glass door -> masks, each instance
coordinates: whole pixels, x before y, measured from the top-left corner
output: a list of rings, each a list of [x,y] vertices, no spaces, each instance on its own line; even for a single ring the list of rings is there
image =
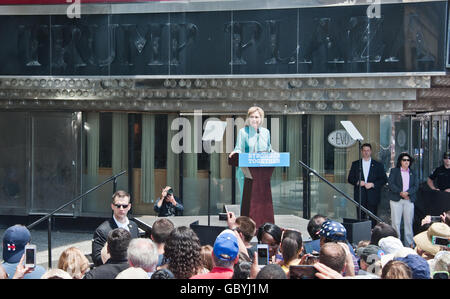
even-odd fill
[[[80,117],[78,113],[63,113],[56,112],[52,113],[31,113],[31,206],[30,213],[35,214],[48,213],[73,199],[76,195],[78,159],[77,156],[77,140]],[[57,214],[66,214],[73,215],[77,208],[78,203],[76,206],[69,206]]]
[[[419,179],[421,182],[426,180],[436,167],[442,165],[442,157],[444,152],[450,150],[449,139],[449,115],[426,115],[412,118],[412,150],[416,163]]]

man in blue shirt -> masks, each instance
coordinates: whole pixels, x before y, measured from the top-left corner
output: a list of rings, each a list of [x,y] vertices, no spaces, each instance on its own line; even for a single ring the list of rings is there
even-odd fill
[[[172,187],[166,186],[163,190],[160,198],[158,198],[154,206],[154,210],[158,215],[159,217],[174,216],[179,215],[183,212],[184,208],[182,204],[180,203],[179,199],[174,196]]]

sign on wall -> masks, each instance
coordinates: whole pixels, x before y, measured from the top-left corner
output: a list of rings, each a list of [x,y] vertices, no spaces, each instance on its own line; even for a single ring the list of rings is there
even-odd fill
[[[53,76],[200,75],[232,75],[350,73],[407,72],[445,72],[445,41],[447,1],[395,4],[384,7],[380,18],[369,18],[363,5],[339,7],[301,8],[254,10],[147,13],[84,14],[81,9],[81,18],[71,18],[65,15],[0,15],[0,75]]]
[[[340,148],[346,148],[351,147],[354,143],[355,145],[356,140],[352,139],[350,135],[348,134],[346,130],[336,130],[332,132],[328,135],[328,142],[335,147]]]

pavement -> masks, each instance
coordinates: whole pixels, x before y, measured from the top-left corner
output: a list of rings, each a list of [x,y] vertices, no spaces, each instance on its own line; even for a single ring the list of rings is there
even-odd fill
[[[51,231],[51,242],[52,248],[51,252],[52,260],[52,267],[56,268],[58,263],[59,257],[64,250],[73,246],[78,248],[85,254],[91,254],[91,241],[93,236],[93,232],[82,232],[60,231]],[[48,260],[48,230],[37,230],[31,229],[31,243],[37,245],[37,264],[42,266],[46,269],[49,269]],[[6,229],[1,227],[0,232],[0,236],[3,236]]]

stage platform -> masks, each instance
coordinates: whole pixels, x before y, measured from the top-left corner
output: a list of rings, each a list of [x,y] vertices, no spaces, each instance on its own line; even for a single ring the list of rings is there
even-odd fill
[[[284,229],[294,229],[302,233],[303,241],[309,241],[310,237],[307,231],[307,225],[309,220],[293,215],[275,215],[275,224]],[[197,225],[202,227],[203,231],[208,229],[208,215],[200,215],[198,216],[180,216],[166,217],[173,222],[175,226],[185,226],[190,227],[194,223],[198,221]],[[147,215],[135,216],[133,218],[141,229],[147,231],[151,230],[153,223],[161,217]],[[227,227],[227,222],[219,219],[219,215],[210,215],[209,224],[211,227],[211,231],[217,232]],[[202,239],[200,235],[200,239]]]

